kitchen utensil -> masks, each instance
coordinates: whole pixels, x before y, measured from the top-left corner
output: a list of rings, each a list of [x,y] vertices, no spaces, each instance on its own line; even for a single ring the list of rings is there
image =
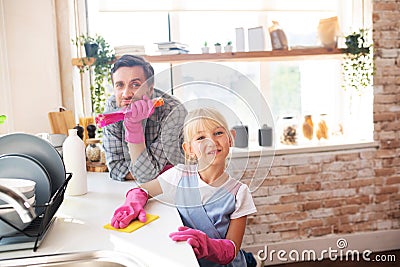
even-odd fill
[[[96,121],[96,125],[101,128],[110,124],[123,120],[126,112],[126,108],[113,112],[100,114],[96,116],[95,121]],[[153,99],[154,107],[159,107],[164,105],[164,101],[163,98],[155,98],[157,99]]]
[[[87,128],[87,126],[91,124],[95,124],[95,120],[94,116],[90,116],[88,117],[80,117],[79,120],[79,125],[84,128],[83,135],[83,140],[84,142],[89,138]]]
[[[72,110],[65,110],[61,108],[59,112],[50,112],[48,113],[48,117],[50,124],[52,132],[53,133],[58,134],[62,134],[67,135],[68,133],[68,129],[71,129],[76,126],[75,120],[74,117]]]
[[[0,177],[7,177],[23,179],[28,179],[36,182],[35,193],[37,202],[36,213],[41,214],[44,210],[43,204],[44,205],[49,202],[51,196],[51,192],[52,188],[50,178],[43,165],[35,159],[29,156],[20,154],[5,154],[0,157]]]
[[[48,142],[36,136],[30,134],[20,133],[14,133],[6,135],[0,137],[0,155],[10,153],[16,153],[25,155],[30,156],[38,161],[42,164],[49,175],[52,185],[52,189],[51,194],[53,195],[63,184],[66,178],[64,163],[61,156],[53,146]],[[3,174],[2,177],[6,177]]]

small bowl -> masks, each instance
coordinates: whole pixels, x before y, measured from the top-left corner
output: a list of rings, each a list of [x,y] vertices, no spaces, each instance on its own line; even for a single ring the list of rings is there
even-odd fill
[[[62,147],[63,144],[67,136],[64,134],[49,134],[49,141],[53,146],[57,148],[58,147]]]

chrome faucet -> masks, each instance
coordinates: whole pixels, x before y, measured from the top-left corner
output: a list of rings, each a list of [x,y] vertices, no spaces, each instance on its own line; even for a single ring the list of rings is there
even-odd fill
[[[35,211],[23,194],[20,193],[15,191],[10,188],[0,185],[0,199],[11,205],[13,207],[20,217],[23,223],[28,223],[32,221],[36,216]]]

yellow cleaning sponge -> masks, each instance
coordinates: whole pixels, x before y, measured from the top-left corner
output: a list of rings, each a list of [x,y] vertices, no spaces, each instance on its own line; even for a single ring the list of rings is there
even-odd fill
[[[140,228],[145,225],[150,223],[155,220],[159,218],[159,216],[158,215],[146,214],[146,222],[141,222],[138,220],[137,219],[133,221],[125,228],[115,228],[109,224],[104,225],[105,230],[106,229],[113,230],[117,231],[130,233]]]

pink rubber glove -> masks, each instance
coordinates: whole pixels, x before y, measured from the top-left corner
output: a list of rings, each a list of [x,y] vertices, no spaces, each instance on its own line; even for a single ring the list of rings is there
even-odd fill
[[[126,112],[124,117],[125,135],[125,141],[131,143],[137,144],[145,142],[144,132],[142,122],[142,120],[149,118],[154,112],[154,105],[153,101],[149,99],[145,94],[142,100],[138,100],[131,103]]]
[[[117,209],[115,211],[113,217],[111,221],[111,225],[115,228],[124,228],[128,226],[134,219],[138,218],[142,222],[146,222],[146,213],[144,207],[147,202],[148,198],[148,194],[143,189],[139,188],[133,188],[127,192],[126,197],[125,203]]]
[[[187,241],[187,243],[191,245],[194,251],[197,258],[200,259],[204,258],[210,261],[220,264],[224,265],[229,263],[235,259],[236,255],[236,247],[233,241],[226,239],[212,239],[207,236],[204,232],[190,228],[185,226],[178,227],[178,232],[174,232],[169,235],[170,238],[175,241]]]

